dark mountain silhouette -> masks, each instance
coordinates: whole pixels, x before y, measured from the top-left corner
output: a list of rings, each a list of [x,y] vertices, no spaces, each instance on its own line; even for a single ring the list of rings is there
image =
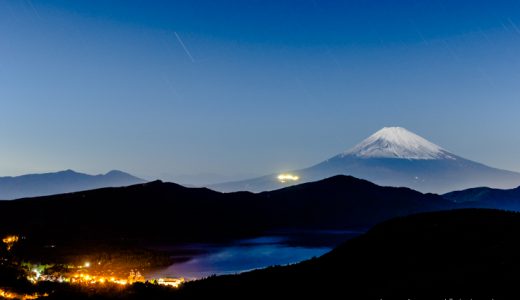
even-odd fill
[[[213,277],[205,280],[188,283],[177,295],[179,299],[201,299],[206,296],[225,299],[237,299],[250,295],[260,298],[274,297],[292,299],[446,299],[512,299],[520,294],[517,288],[520,244],[520,214],[495,210],[467,209],[420,214],[391,220],[378,225],[365,234],[349,241],[324,256],[291,266],[270,268],[237,275]]]
[[[495,189],[483,187],[451,192],[443,195],[443,197],[453,202],[458,203],[462,206],[466,206],[486,208],[498,208],[508,210],[520,211],[520,187],[513,189],[504,190],[502,189]]]
[[[80,173],[71,170],[67,170],[53,173],[35,174],[24,175],[15,177],[0,177],[0,199],[5,200],[59,194],[106,187],[116,187],[136,184],[145,182],[144,180],[123,172],[115,170],[109,172],[103,175],[91,175]]]
[[[495,188],[512,188],[520,185],[520,173],[497,169],[460,157],[425,139],[401,127],[385,127],[349,150],[308,168],[287,172],[292,175],[298,176],[298,180],[280,179],[278,173],[251,179],[208,186],[218,191],[251,191],[256,192],[277,189],[286,186],[304,182],[314,181],[340,174],[349,175],[368,180],[377,184],[387,186],[405,186],[423,192],[445,193],[450,191],[471,188],[481,186],[487,186]]]
[[[454,207],[451,202],[437,195],[420,193],[406,188],[381,187],[366,181],[347,176],[336,176],[324,180],[257,194],[242,192],[226,194],[203,188],[188,188],[175,184],[158,181],[126,187],[102,189],[58,195],[9,201],[0,201],[1,216],[0,221],[0,233],[13,232],[45,240],[53,239],[64,240],[114,239],[129,238],[151,240],[168,240],[172,242],[209,241],[235,238],[260,234],[267,230],[286,228],[325,229],[367,228],[383,220],[418,212],[448,209]]]

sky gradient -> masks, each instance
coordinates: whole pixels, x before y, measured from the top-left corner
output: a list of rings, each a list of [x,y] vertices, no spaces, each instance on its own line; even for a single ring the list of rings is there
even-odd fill
[[[520,98],[520,1],[254,1],[72,1],[0,0],[0,176],[71,169],[89,173],[103,173],[112,169],[120,169],[148,179],[208,178],[219,181],[301,168],[317,163],[351,147],[383,126],[402,126],[463,157],[505,169],[520,171]]]

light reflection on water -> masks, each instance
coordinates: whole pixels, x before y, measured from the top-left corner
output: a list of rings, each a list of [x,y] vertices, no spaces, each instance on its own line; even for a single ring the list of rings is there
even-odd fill
[[[194,256],[190,260],[174,264],[167,268],[153,272],[148,276],[157,278],[160,277],[183,277],[188,280],[197,279],[214,275],[234,274],[255,269],[276,265],[286,265],[295,263],[315,257],[318,257],[330,251],[335,246],[331,244],[325,245],[309,245],[294,243],[294,237],[282,236],[267,236],[257,238],[238,241],[237,242],[219,247],[208,247],[206,253]],[[359,234],[359,232],[349,232],[348,234],[342,233],[334,233],[339,239],[344,240],[350,238]],[[329,235],[332,233],[321,233],[324,235]]]

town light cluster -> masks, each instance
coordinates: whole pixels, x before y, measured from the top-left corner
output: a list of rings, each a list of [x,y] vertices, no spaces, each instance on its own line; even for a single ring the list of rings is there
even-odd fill
[[[7,250],[10,251],[13,246],[17,241],[18,243],[19,237],[15,235],[11,235],[3,238],[2,241],[5,245],[6,243]]]
[[[299,180],[299,176],[291,174],[285,173],[287,174],[282,174],[278,175],[277,179],[282,183],[284,183],[292,181],[294,182]]]
[[[59,276],[42,274],[35,268],[27,278],[30,282],[35,283],[44,281],[86,285],[95,285],[114,284],[124,286],[140,282],[142,283],[146,282],[145,278],[138,272],[131,272],[129,278],[120,278],[113,276],[91,275],[87,273],[75,273],[68,275],[64,274]],[[160,278],[158,279],[152,279],[147,281],[155,284],[177,288],[185,281],[184,278]]]
[[[46,297],[49,295],[47,294],[37,294],[39,293],[31,294],[20,294],[1,289],[0,290],[0,298],[11,299],[31,300],[40,298],[41,297]]]
[[[130,270],[128,277],[117,277],[113,275],[111,271],[102,270],[101,261],[93,264],[89,261],[84,261],[83,263],[75,265],[46,265],[34,264],[27,262],[15,263],[26,275],[27,280],[35,284],[42,282],[52,282],[73,284],[77,285],[94,286],[94,285],[99,287],[112,285],[127,286],[136,283],[147,283],[177,288],[186,280],[183,278],[159,278],[147,279],[137,270]],[[49,296],[46,294],[20,294],[10,291],[4,289],[0,289],[0,299],[14,299],[29,300]],[[19,237],[15,235],[10,235],[2,238],[2,242],[6,245],[6,249],[10,251],[15,243],[19,242]],[[111,275],[103,275],[103,273],[110,273]],[[58,267],[57,270],[53,267]]]

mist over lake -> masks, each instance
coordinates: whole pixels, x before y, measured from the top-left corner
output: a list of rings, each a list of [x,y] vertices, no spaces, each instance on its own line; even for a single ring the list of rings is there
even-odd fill
[[[147,275],[152,278],[169,277],[175,278],[180,277],[190,280],[203,278],[213,275],[235,274],[271,266],[292,264],[320,256],[330,251],[339,243],[359,235],[362,231],[355,230],[351,231],[293,231],[282,234],[235,241],[230,243],[217,245],[192,244],[181,247],[184,253],[191,253],[191,255],[178,255],[179,262],[173,264],[167,268],[152,271]]]

